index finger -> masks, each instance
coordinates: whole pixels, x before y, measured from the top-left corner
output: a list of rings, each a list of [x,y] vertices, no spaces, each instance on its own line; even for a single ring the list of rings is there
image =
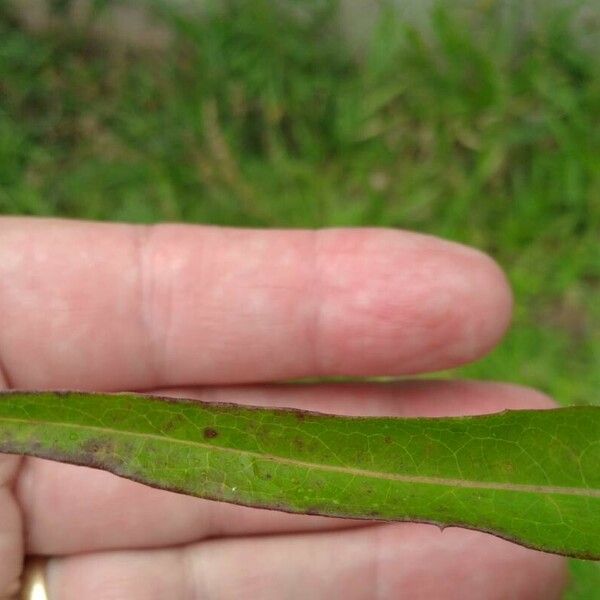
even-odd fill
[[[116,390],[169,386],[254,382],[323,375],[397,375],[448,368],[480,356],[496,344],[508,323],[511,305],[510,293],[500,269],[481,252],[425,235],[382,229],[348,229],[313,231],[250,230],[176,225],[144,226],[14,218],[0,218],[0,362],[11,387]]]

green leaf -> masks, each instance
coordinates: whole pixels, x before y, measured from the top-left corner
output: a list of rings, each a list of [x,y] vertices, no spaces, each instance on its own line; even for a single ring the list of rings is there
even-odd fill
[[[600,560],[600,408],[587,406],[540,411],[512,411],[484,416],[449,418],[352,418],[289,410],[266,409],[128,394],[36,393],[9,392],[0,394],[0,452],[32,455],[102,469],[155,487],[226,502],[300,513],[395,521],[415,521],[479,529],[539,550]]]

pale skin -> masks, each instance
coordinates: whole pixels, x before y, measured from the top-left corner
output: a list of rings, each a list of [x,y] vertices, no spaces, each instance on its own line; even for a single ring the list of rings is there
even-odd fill
[[[498,383],[410,381],[390,385],[356,384],[291,387],[271,383],[291,378],[332,375],[405,375],[430,372],[475,360],[495,346],[509,324],[512,302],[505,277],[492,260],[475,250],[427,236],[392,230],[264,231],[182,226],[144,227],[2,217],[0,221],[0,389],[139,390],[217,400],[359,415],[453,415],[493,412],[508,408],[552,407],[552,401],[536,391]],[[566,579],[564,559],[527,549],[483,533],[418,524],[369,523],[281,513],[222,504],[151,489],[104,472],[30,458],[0,455],[0,599],[15,593],[25,553],[51,556],[48,577],[50,600],[285,599],[542,599],[560,598]]]

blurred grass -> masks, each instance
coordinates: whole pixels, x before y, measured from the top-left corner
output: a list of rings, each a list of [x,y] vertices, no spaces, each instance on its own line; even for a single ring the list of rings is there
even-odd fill
[[[226,2],[200,21],[157,8],[161,20],[178,33],[166,52],[143,52],[92,41],[85,28],[36,36],[23,31],[0,0],[0,212],[147,222],[168,220],[249,226],[294,227],[368,225],[410,228],[474,245],[492,254],[507,271],[517,296],[514,326],[502,345],[485,360],[451,374],[512,381],[540,388],[567,404],[600,403],[600,49],[600,3],[592,1],[540,10],[533,19],[519,3],[485,2],[476,9],[437,7],[425,29],[407,26],[385,10],[365,60],[357,63],[337,33],[332,3],[313,0],[289,12],[289,4],[257,0]],[[600,598],[600,569],[590,563],[574,562],[570,598]]]

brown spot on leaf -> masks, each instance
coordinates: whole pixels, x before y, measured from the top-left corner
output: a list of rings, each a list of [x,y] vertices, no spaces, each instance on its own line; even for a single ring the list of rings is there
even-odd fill
[[[184,415],[180,414],[175,414],[167,420],[163,427],[165,433],[170,432],[176,429],[181,426],[185,419]]]
[[[102,454],[111,454],[114,452],[115,448],[114,442],[108,439],[96,438],[90,438],[82,444],[81,448],[85,453],[93,455]]]
[[[391,444],[393,440],[392,439],[390,436],[385,436],[384,438],[384,442],[387,444]]]
[[[79,463],[86,466],[107,469],[113,472],[119,472],[126,463],[126,458],[120,455],[121,451],[126,454],[130,453],[132,447],[123,447],[119,448],[115,441],[108,438],[91,438],[81,443],[81,452],[77,454]]]
[[[82,446],[83,451],[88,453],[95,454],[100,450],[101,446],[101,445],[99,441],[94,439],[90,439],[85,442]]]
[[[211,439],[215,438],[219,435],[217,430],[213,428],[209,427],[205,427],[203,431],[203,435],[205,439]]]

